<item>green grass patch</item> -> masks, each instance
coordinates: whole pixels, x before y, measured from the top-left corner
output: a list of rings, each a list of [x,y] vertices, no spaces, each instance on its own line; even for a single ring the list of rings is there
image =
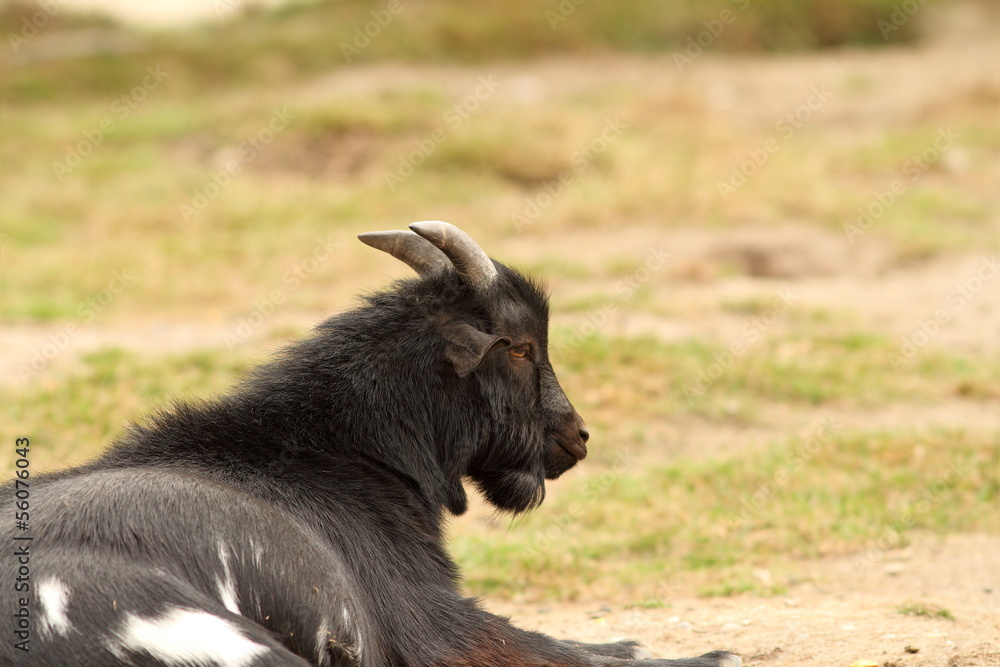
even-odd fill
[[[756,328],[741,331],[739,338],[745,349],[739,356],[732,353],[732,343],[702,340],[668,342],[651,337],[621,338],[596,334],[584,337],[585,329],[556,326],[554,330],[552,356],[560,373],[575,377],[570,393],[590,422],[620,434],[621,415],[627,414],[640,421],[654,421],[662,415],[705,417],[715,419],[738,419],[753,423],[761,406],[777,403],[814,407],[843,408],[872,407],[895,401],[925,401],[960,396],[991,397],[1000,392],[1000,359],[993,357],[975,360],[926,349],[916,361],[893,368],[889,354],[898,354],[898,342],[881,336],[859,332],[836,335],[797,334],[765,336]],[[745,307],[754,310],[756,303]]]
[[[999,531],[1000,525],[993,509],[1000,496],[995,459],[1000,438],[953,431],[930,434],[836,432],[785,441],[749,455],[650,467],[625,462],[600,472],[570,473],[553,499],[532,514],[500,529],[465,528],[454,538],[454,550],[464,568],[468,588],[475,594],[564,598],[621,594],[624,589],[633,599],[656,601],[655,587],[678,577],[697,582],[703,595],[781,594],[788,581],[761,582],[750,568],[790,562],[798,558],[863,552],[877,543],[881,548],[905,546],[914,532]]]
[[[915,36],[914,21],[908,21],[884,40],[878,21],[892,16],[894,0],[760,0],[744,3],[721,0],[675,2],[668,5],[631,0],[578,5],[557,0],[521,0],[459,8],[443,0],[434,0],[415,6],[381,0],[355,0],[348,2],[300,2],[272,10],[248,12],[182,32],[132,34],[120,29],[119,41],[140,51],[142,56],[105,54],[73,59],[36,59],[8,74],[6,89],[16,99],[52,99],[67,95],[104,95],[131,88],[148,62],[159,62],[188,88],[217,86],[220,82],[274,82],[315,74],[354,63],[393,60],[480,62],[493,59],[520,59],[555,53],[587,53],[597,51],[670,52],[686,50],[690,39],[708,40],[708,49],[722,51],[763,51],[823,48],[847,44],[879,45],[907,41]],[[46,21],[41,33],[72,29],[100,28],[113,34],[115,27],[110,21],[61,11]],[[21,35],[39,7],[17,1],[0,9],[0,33]],[[28,40],[19,50],[31,55],[39,45]]]
[[[32,469],[39,472],[75,465],[95,456],[133,419],[139,419],[158,407],[168,407],[172,401],[208,396],[225,389],[250,366],[244,355],[220,350],[194,352],[178,355],[150,357],[110,347],[86,355],[64,370],[46,370],[26,387],[4,386],[0,391],[0,409],[3,415],[0,437],[10,442],[17,437],[30,437],[32,442]],[[7,473],[13,463],[12,452],[3,451],[0,455],[0,469]]]
[[[898,614],[937,618],[954,621],[955,617],[950,610],[933,604],[916,602],[911,602],[900,606],[897,610]]]

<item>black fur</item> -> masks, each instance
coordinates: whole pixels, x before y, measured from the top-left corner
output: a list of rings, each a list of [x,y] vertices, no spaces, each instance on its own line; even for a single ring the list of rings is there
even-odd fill
[[[357,309],[332,317],[226,395],[204,403],[178,405],[130,428],[103,456],[88,465],[31,480],[31,590],[10,597],[16,566],[11,558],[0,559],[5,619],[26,594],[32,619],[29,654],[13,647],[18,638],[5,632],[0,661],[49,666],[198,664],[221,665],[595,665],[628,664],[694,666],[738,664],[722,653],[678,661],[634,660],[635,644],[590,645],[561,641],[518,629],[459,595],[459,572],[443,548],[442,523],[447,513],[462,514],[468,504],[462,480],[470,480],[498,509],[522,513],[543,500],[546,480],[558,477],[585,455],[587,432],[560,387],[547,357],[548,306],[542,290],[518,273],[498,263],[499,279],[485,294],[472,290],[454,272],[401,282],[366,299]],[[212,616],[225,622],[217,658],[194,638],[188,662],[174,662],[182,644],[157,645],[196,626],[170,626],[166,619],[181,618],[214,628]],[[154,640],[143,634],[147,620],[161,623]],[[10,484],[0,492],[2,507],[14,506]]]

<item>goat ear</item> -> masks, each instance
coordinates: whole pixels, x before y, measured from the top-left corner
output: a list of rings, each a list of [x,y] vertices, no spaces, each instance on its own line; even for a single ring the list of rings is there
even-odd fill
[[[511,341],[505,337],[492,335],[481,331],[467,323],[460,322],[447,325],[442,333],[446,342],[445,357],[453,366],[458,376],[463,377],[474,371],[482,362],[488,353],[499,347],[510,345]]]

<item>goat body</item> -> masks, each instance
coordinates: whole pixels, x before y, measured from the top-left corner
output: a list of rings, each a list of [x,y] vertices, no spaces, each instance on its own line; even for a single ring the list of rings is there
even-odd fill
[[[634,642],[587,646],[521,630],[460,595],[458,570],[443,548],[443,520],[468,506],[462,480],[470,480],[498,510],[522,512],[542,502],[546,480],[558,477],[586,455],[587,429],[559,386],[547,355],[548,302],[537,284],[486,256],[462,231],[444,223],[418,223],[412,232],[384,233],[362,239],[403,259],[422,275],[368,297],[358,308],[330,318],[222,397],[198,404],[181,404],[131,426],[101,458],[80,467],[31,479],[30,582],[18,593],[5,584],[1,608],[27,611],[0,647],[0,661],[55,667],[173,665],[256,667],[287,665],[666,665],[702,667],[739,665],[739,658],[723,651],[675,661],[638,658]],[[0,559],[3,582],[15,581],[17,562]],[[13,506],[14,488],[0,489],[0,501]]]

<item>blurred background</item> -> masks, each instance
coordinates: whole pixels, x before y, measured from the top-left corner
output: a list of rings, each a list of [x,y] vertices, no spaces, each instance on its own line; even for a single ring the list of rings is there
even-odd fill
[[[706,599],[746,630],[748,600],[794,615],[794,602],[841,585],[842,598],[892,585],[892,599],[868,605],[892,623],[956,615],[950,636],[996,636],[1000,582],[981,580],[1000,564],[1000,6],[992,0],[620,0],[512,0],[503,3],[388,0],[316,2],[53,0],[0,4],[4,75],[0,111],[2,272],[0,358],[0,469],[12,470],[14,438],[31,437],[33,471],[55,470],[94,457],[126,423],[169,401],[218,393],[273,350],[408,269],[355,241],[355,234],[432,218],[450,221],[470,232],[491,255],[545,279],[552,289],[552,354],[560,379],[594,434],[589,461],[553,485],[541,511],[514,521],[478,506],[453,524],[453,549],[466,572],[469,591],[519,612],[542,609],[540,628],[560,617],[663,642],[651,629],[691,624],[673,599]],[[784,646],[787,660],[809,619],[784,619],[771,635],[727,634],[730,646]],[[920,562],[938,588],[894,576]],[[664,616],[630,627],[625,610]],[[912,592],[926,606],[900,612]],[[727,623],[705,616],[713,632]]]

